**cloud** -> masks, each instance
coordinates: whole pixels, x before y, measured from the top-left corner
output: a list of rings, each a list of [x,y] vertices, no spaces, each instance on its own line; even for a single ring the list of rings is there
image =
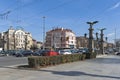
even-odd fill
[[[110,33],[106,35],[108,36],[106,37],[112,37],[116,34],[114,33]]]
[[[120,6],[120,2],[117,2],[116,4],[112,6],[109,10],[112,10],[118,8]]]
[[[113,32],[108,34],[107,33],[108,41],[108,42],[113,43],[114,43],[115,33]]]

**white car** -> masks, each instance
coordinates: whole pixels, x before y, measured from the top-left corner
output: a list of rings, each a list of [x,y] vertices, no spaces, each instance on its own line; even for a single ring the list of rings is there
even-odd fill
[[[67,54],[72,54],[71,50],[67,49],[62,49],[64,50],[59,50],[59,54],[64,54],[62,55]]]
[[[115,52],[115,55],[120,55],[120,52]]]

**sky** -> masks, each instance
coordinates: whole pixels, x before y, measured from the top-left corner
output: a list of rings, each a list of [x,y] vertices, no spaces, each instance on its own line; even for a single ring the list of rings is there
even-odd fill
[[[89,25],[85,23],[88,22],[99,21],[98,23],[93,25],[94,30],[93,33],[94,36],[96,32],[98,32],[100,36],[100,32],[99,29],[106,28],[106,30],[104,30],[104,37],[108,37],[108,42],[114,42],[115,37],[116,39],[120,38],[119,34],[120,34],[120,10],[120,0],[0,0],[0,32],[8,31],[7,30],[11,27],[9,26],[13,26],[13,28],[18,29],[22,27],[24,30],[31,33],[34,39],[35,39],[42,42],[43,40],[43,32],[44,21],[45,23],[45,32],[57,27],[61,28],[70,29],[74,32],[76,36],[84,36],[85,33],[89,34],[88,27],[89,29]],[[45,16],[45,18],[43,21],[43,16]],[[116,34],[116,38],[115,36]]]

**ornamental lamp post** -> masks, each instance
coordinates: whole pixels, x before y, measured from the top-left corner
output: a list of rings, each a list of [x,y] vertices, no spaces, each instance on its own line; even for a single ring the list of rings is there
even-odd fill
[[[97,31],[96,33],[96,40],[98,41],[99,40]]]
[[[94,31],[93,26],[95,24],[99,22],[97,21],[93,21],[95,22],[88,22],[86,23],[90,25],[90,26],[88,30],[89,30],[89,44],[88,49],[89,47],[89,52],[92,53],[93,51],[94,46],[93,43],[93,29]]]
[[[95,44],[97,51],[96,52],[98,55],[99,51],[99,43],[98,32],[96,32],[96,42],[95,40],[96,44]]]
[[[85,32],[84,37],[87,38],[87,33],[86,34]]]

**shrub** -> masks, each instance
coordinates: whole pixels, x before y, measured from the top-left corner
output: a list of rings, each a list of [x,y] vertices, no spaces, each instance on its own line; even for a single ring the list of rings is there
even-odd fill
[[[37,57],[34,56],[28,57],[28,63],[30,67],[32,67],[36,68],[46,66],[59,64],[72,62],[77,61],[84,60],[86,56],[85,54],[68,54],[66,55],[51,56],[35,56]]]
[[[91,59],[96,58],[96,53],[85,53],[86,55],[86,59]]]

